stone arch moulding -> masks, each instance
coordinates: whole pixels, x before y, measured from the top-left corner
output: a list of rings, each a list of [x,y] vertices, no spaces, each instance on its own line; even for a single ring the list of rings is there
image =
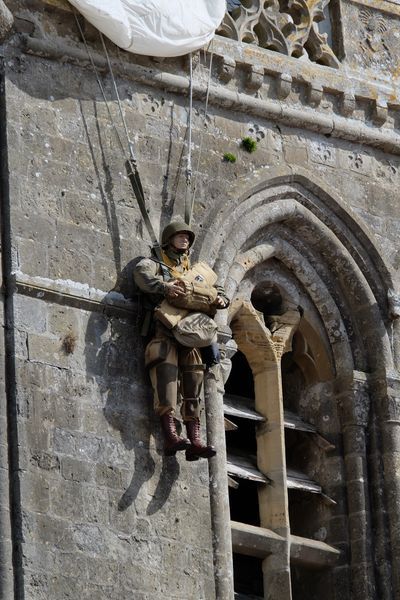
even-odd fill
[[[366,226],[346,206],[337,193],[322,184],[304,169],[296,170],[279,168],[267,170],[270,176],[235,199],[230,199],[226,209],[211,216],[209,222],[203,225],[204,234],[199,259],[210,261],[230,295],[234,298],[242,281],[249,273],[267,260],[275,258],[292,272],[307,292],[318,311],[325,326],[334,354],[337,371],[343,373],[345,362],[347,374],[354,369],[362,371],[388,373],[394,370],[392,351],[389,336],[388,292],[394,288],[391,274],[380,255]]]
[[[261,281],[267,264],[273,263],[294,278],[318,314],[325,330],[333,358],[335,381],[333,396],[339,411],[346,458],[345,477],[349,491],[353,481],[359,482],[361,492],[358,499],[349,492],[347,499],[347,517],[361,515],[362,526],[350,533],[350,565],[354,568],[351,597],[358,600],[372,600],[375,586],[387,586],[389,581],[400,582],[400,572],[395,562],[376,571],[373,566],[382,551],[378,540],[388,540],[395,555],[398,547],[396,537],[400,521],[397,510],[391,507],[394,484],[399,479],[394,466],[388,462],[383,471],[378,469],[369,455],[371,445],[385,456],[385,445],[393,451],[399,445],[393,438],[393,423],[400,424],[400,420],[390,407],[390,377],[396,377],[390,338],[390,317],[388,308],[388,294],[393,288],[392,278],[367,228],[351,211],[340,197],[303,170],[267,169],[270,176],[228,203],[226,209],[214,213],[204,225],[200,259],[212,263],[231,299],[249,300],[249,290],[255,281]],[[352,550],[358,543],[365,559],[358,571],[357,552]],[[230,315],[225,311],[220,314],[220,324],[229,324]],[[400,486],[395,489],[400,498]]]

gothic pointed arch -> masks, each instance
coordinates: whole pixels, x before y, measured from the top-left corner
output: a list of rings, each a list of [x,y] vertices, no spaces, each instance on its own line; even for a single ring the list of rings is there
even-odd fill
[[[343,332],[351,345],[355,369],[363,370],[392,369],[393,361],[388,332],[390,321],[388,310],[388,293],[393,287],[392,278],[367,228],[337,195],[300,168],[297,173],[280,169],[245,193],[224,212],[219,214],[207,228],[202,245],[201,258],[214,262],[214,267],[233,298],[243,279],[265,262],[266,253],[291,271],[302,284],[323,318],[326,330],[334,337],[333,343],[343,340]]]
[[[257,433],[258,465],[264,476],[274,482],[274,493],[267,487],[259,494],[261,523],[288,540],[289,547],[296,543],[296,536],[313,536],[324,530],[328,543],[342,550],[337,569],[355,567],[360,559],[355,547],[361,548],[364,557],[358,573],[348,577],[349,591],[367,585],[374,587],[379,579],[391,574],[374,572],[374,555],[370,542],[374,537],[374,509],[389,490],[386,474],[369,471],[365,460],[374,445],[379,444],[381,411],[374,408],[373,397],[385,398],[388,392],[387,376],[395,369],[390,337],[390,317],[387,296],[393,288],[392,277],[368,229],[340,196],[303,170],[270,169],[269,176],[231,201],[227,209],[216,214],[204,229],[201,258],[212,263],[233,302],[231,311],[220,314],[220,324],[230,325],[241,354],[254,376],[254,407],[267,418],[268,426]],[[300,456],[303,451],[310,459],[304,470],[315,475],[340,507],[315,505],[311,509],[290,499],[289,472],[301,463]],[[286,429],[284,411],[299,413],[301,418],[311,422],[328,439],[322,458],[316,450],[298,450]],[[399,518],[395,514],[375,520],[375,527],[393,536]],[[278,576],[269,558],[263,564],[265,585],[270,587]],[[287,517],[275,528],[272,516],[271,502],[280,504]],[[272,341],[279,354],[273,360],[262,355]],[[297,574],[295,560],[286,547],[282,554]],[[279,446],[281,456],[275,462],[270,458]],[[357,515],[362,515],[357,528],[350,527]],[[280,348],[280,334],[286,335],[285,345]],[[295,597],[303,597],[300,582]],[[312,583],[305,575],[304,590]],[[338,538],[335,526],[340,522],[341,532]],[[277,568],[285,570],[284,560]],[[357,485],[360,493],[353,493]],[[315,532],[312,527],[315,515]]]

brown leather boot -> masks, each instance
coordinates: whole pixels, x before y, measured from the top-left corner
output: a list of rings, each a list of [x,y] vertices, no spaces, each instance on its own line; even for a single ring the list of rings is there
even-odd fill
[[[164,435],[164,452],[165,456],[171,456],[175,455],[177,451],[185,450],[191,447],[189,439],[179,437],[176,430],[175,420],[171,412],[168,412],[160,417],[161,421],[162,428]]]
[[[216,449],[212,446],[207,446],[202,443],[200,436],[200,421],[197,417],[195,420],[185,422],[187,432],[191,445],[186,451],[185,455],[187,461],[194,461],[200,458],[210,458],[216,455]]]

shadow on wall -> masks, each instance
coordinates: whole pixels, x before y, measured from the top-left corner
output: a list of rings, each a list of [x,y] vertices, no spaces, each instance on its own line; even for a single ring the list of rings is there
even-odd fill
[[[95,378],[103,403],[99,408],[110,426],[108,432],[101,431],[107,436],[105,447],[112,446],[112,452],[105,454],[104,460],[108,462],[107,467],[126,472],[132,470],[131,481],[119,499],[118,508],[121,512],[128,509],[138,498],[143,487],[158,475],[158,481],[153,494],[149,489],[144,497],[152,497],[146,509],[146,515],[152,515],[163,507],[180,472],[179,464],[175,457],[162,457],[161,469],[157,463],[162,453],[162,440],[158,421],[153,414],[151,391],[144,365],[144,342],[140,335],[140,318],[139,309],[132,310],[110,308],[110,304],[115,300],[115,290],[123,292],[126,298],[133,296],[132,272],[138,258],[129,262],[121,272],[116,288],[108,293],[104,300],[104,311],[92,313],[89,319],[85,339],[86,372],[89,379]],[[115,440],[115,431],[119,432],[123,448]]]

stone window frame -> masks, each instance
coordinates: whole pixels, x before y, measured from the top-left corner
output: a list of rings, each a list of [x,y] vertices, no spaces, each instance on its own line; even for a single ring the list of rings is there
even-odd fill
[[[316,568],[331,567],[336,564],[340,551],[324,542],[292,535],[290,529],[288,487],[285,447],[285,426],[281,364],[282,355],[291,350],[294,333],[306,334],[306,328],[300,326],[301,318],[298,310],[290,308],[280,318],[279,328],[273,335],[262,320],[260,315],[250,303],[238,300],[233,305],[231,327],[234,341],[246,358],[253,373],[256,411],[266,419],[257,434],[257,466],[261,473],[272,480],[272,484],[260,485],[258,491],[260,518],[260,527],[232,521],[231,526],[233,552],[263,559],[264,597],[278,597],[285,600],[292,598],[291,581],[291,566],[298,564]],[[333,378],[328,359],[322,345],[314,338],[313,343],[318,345],[318,356],[325,356],[317,367],[305,352],[301,366],[307,380]]]

